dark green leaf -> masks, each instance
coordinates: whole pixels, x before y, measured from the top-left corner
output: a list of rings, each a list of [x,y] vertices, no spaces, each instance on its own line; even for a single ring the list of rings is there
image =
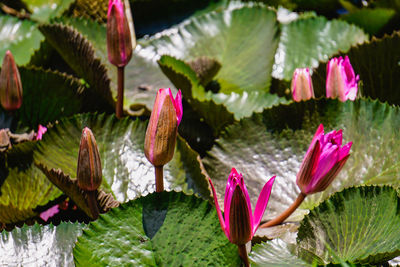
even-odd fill
[[[304,219],[301,223],[298,234],[298,245],[307,251],[307,255],[299,255],[309,257],[314,253],[326,263],[332,262],[337,263],[344,261],[355,263],[360,262],[374,264],[389,260],[400,254],[400,213],[399,215],[400,201],[397,191],[390,187],[367,186],[347,189],[333,196],[313,210]]]
[[[119,208],[112,209],[109,213],[100,216],[99,220],[91,224],[88,230],[84,230],[83,235],[79,238],[74,250],[75,263],[79,266],[92,266],[93,263],[112,266],[119,265],[154,266],[240,266],[240,260],[237,251],[237,247],[229,242],[221,229],[215,209],[210,203],[196,197],[174,192],[163,192],[149,195],[121,205]]]

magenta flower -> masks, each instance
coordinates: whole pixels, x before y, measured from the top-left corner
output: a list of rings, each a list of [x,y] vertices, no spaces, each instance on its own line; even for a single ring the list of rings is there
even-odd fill
[[[323,191],[328,187],[343,167],[350,155],[349,152],[353,142],[348,143],[342,147],[342,130],[338,131],[334,130],[326,134],[325,135],[322,123],[318,128],[307,152],[304,158],[296,181],[303,194],[307,195]]]
[[[39,124],[38,129],[36,136],[36,140],[42,140],[43,134],[45,134],[47,132],[47,128],[46,127]]]
[[[122,67],[127,65],[130,60],[132,56],[132,52],[133,48],[132,43],[131,34],[125,12],[123,2],[120,0],[109,0],[109,4],[107,16],[107,45],[108,55],[109,61],[113,64],[118,67]]]
[[[291,84],[291,88],[292,94],[294,101],[299,102],[302,100],[310,100],[308,99],[314,98],[314,93],[312,81],[310,73],[308,68],[297,68],[294,72]]]
[[[351,100],[355,100],[357,94],[358,88],[359,75],[355,76],[353,68],[347,55],[343,61],[343,57],[333,58],[328,62],[327,67],[326,92],[326,96],[329,98],[339,98],[339,100],[343,102],[349,99]]]
[[[183,112],[181,91],[179,90],[174,100],[170,87],[167,89],[159,89],[156,98],[146,133],[145,142],[145,154],[148,160],[155,166],[162,166],[169,162],[172,158],[174,153],[177,133],[177,130],[182,118]]]
[[[52,207],[45,211],[41,213],[40,213],[39,217],[44,221],[47,222],[49,218],[50,218],[57,214],[60,210],[59,211],[59,206],[58,204],[53,206]]]
[[[275,175],[264,185],[257,202],[255,210],[253,215],[249,196],[242,175],[237,172],[235,168],[232,169],[227,182],[224,201],[224,218],[221,212],[218,202],[216,192],[211,180],[209,180],[213,193],[215,205],[220,223],[223,231],[231,243],[238,245],[243,245],[252,239],[260,223],[268,202],[273,184],[275,179]]]

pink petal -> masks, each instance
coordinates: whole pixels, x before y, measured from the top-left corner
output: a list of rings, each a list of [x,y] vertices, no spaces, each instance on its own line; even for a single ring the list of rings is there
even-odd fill
[[[38,129],[36,136],[36,140],[42,140],[43,134],[45,134],[47,132],[47,128],[39,124]]]
[[[56,205],[43,212],[39,215],[41,219],[43,219],[46,223],[48,220],[48,219],[52,217],[59,212],[59,210],[58,205]]]
[[[211,180],[210,178],[209,181],[209,182],[211,186],[214,200],[215,205],[217,212],[221,227],[228,239],[230,238],[229,235],[229,230],[226,226],[230,227],[229,226],[229,224],[226,225],[223,218],[218,202],[218,201],[215,189]],[[229,217],[229,213],[228,216],[226,217]],[[227,213],[227,211],[224,212]]]
[[[176,111],[177,115],[177,125],[179,126],[180,123],[182,119],[183,114],[182,99],[182,95],[181,90],[179,90],[175,98],[175,101],[173,101]]]
[[[239,181],[240,182],[239,185],[245,197],[248,211],[250,221],[250,225],[252,229],[253,227],[253,221],[252,210],[250,199],[247,188],[244,182],[244,180],[242,174],[240,174]]]
[[[259,196],[254,213],[254,221],[252,232],[253,230],[252,236],[253,236],[257,229],[260,223],[265,210],[268,203],[274,181],[276,176],[273,176],[264,186]]]
[[[348,143],[341,148],[339,154],[339,160],[341,160],[348,155],[352,145],[352,142],[350,142]]]

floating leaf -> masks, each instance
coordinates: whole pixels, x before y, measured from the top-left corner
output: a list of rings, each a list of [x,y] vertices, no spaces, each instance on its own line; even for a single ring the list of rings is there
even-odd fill
[[[226,128],[224,133],[210,152],[203,160],[205,166],[216,187],[217,192],[222,196],[230,169],[234,167],[243,174],[254,208],[259,193],[262,187],[271,176],[277,175],[264,219],[273,217],[289,206],[294,200],[299,192],[295,180],[305,153],[319,124],[323,123],[326,132],[336,129],[343,129],[344,143],[353,141],[349,159],[341,172],[328,189],[322,193],[311,195],[307,197],[301,208],[308,209],[316,205],[333,193],[354,185],[369,183],[375,183],[399,185],[398,173],[400,172],[400,156],[397,144],[400,140],[399,123],[399,109],[377,101],[363,100],[343,102],[322,99],[318,101],[314,100],[276,107],[267,110]],[[295,215],[291,220],[298,220]]]
[[[341,18],[348,22],[356,25],[364,29],[364,31],[372,35],[376,35],[392,18],[396,14],[395,10],[391,9],[376,8],[372,9],[363,8],[351,13],[343,15]]]
[[[377,264],[391,259],[400,255],[400,216],[398,212],[400,200],[397,191],[391,187],[366,186],[362,187],[350,188],[334,195],[309,213],[301,223],[298,234],[298,246],[307,251],[307,255],[299,255],[310,257],[313,253],[326,263],[332,262],[337,264],[344,260],[353,263],[361,263]]]
[[[35,50],[39,49],[41,41],[43,41],[44,37],[37,28],[35,23],[31,21],[27,20],[20,20],[15,17],[8,16],[4,15],[0,15],[0,32],[1,40],[0,38],[2,44],[0,50],[0,64],[2,64],[4,55],[7,50],[9,50],[13,53],[15,60],[18,65],[23,65],[28,63]]]
[[[43,174],[39,169],[32,165],[32,152],[33,142],[28,142],[14,146],[12,150],[8,151],[6,157],[8,166],[5,168],[4,173],[0,173],[0,222],[7,224],[22,222],[37,215],[37,212],[33,210],[38,206],[45,205],[50,201],[55,199],[63,193],[55,187]]]
[[[293,244],[289,244],[285,242],[280,239],[275,239],[264,243],[258,244],[253,247],[251,252],[249,256],[251,262],[251,266],[257,267],[258,266],[277,266],[281,267],[288,266],[286,267],[295,266],[312,266],[312,265],[297,257],[296,254],[296,246]]]
[[[60,16],[64,13],[75,0],[49,0],[51,1],[45,0],[25,0],[24,2],[32,13],[30,17],[31,19],[36,20],[42,22],[46,22],[53,18]]]
[[[330,21],[323,17],[315,17],[317,18],[300,19],[287,24],[283,24],[280,41],[275,57],[275,61],[272,74],[274,78],[290,80],[292,76],[293,72],[296,68],[313,67],[317,67],[320,60],[324,61],[339,51],[348,51],[352,45],[360,44],[369,39],[368,36],[359,28],[353,25],[350,25],[343,21],[334,20]]]
[[[91,223],[89,229],[85,230],[74,248],[74,254],[75,262],[78,266],[89,265],[94,262],[99,264],[112,266],[116,265],[165,266],[240,266],[240,261],[236,246],[230,243],[221,229],[216,212],[210,203],[196,197],[174,192],[163,192],[146,196],[124,204],[103,215],[95,222]]]
[[[120,203],[154,191],[154,168],[146,159],[144,153],[144,140],[147,123],[139,120],[134,121],[128,118],[119,120],[112,116],[93,114],[83,114],[68,118],[61,119],[57,125],[49,130],[44,136],[42,141],[38,143],[34,156],[35,161],[44,165],[48,169],[61,169],[65,174],[75,177],[76,173],[79,144],[82,129],[87,126],[92,130],[98,146],[103,170],[103,190],[113,193]],[[164,180],[166,189],[177,189],[199,193],[206,198],[210,195],[207,182],[201,173],[196,153],[191,149],[184,140],[178,138],[173,160],[164,167]]]
[[[100,60],[95,57],[95,53],[91,44],[79,33],[71,27],[65,26],[61,24],[56,23],[52,24],[42,24],[39,28],[41,32],[45,35],[46,39],[58,52],[63,58],[77,74],[79,76],[85,79],[89,85],[93,95],[97,95],[96,100],[105,106],[115,104],[110,91],[110,81],[107,75],[106,69],[102,64]]]
[[[4,231],[0,233],[0,248],[2,252],[0,259],[0,265],[5,266],[65,266],[74,266],[72,251],[73,247],[78,235],[80,235],[84,224],[64,222],[57,226],[51,224],[44,226],[36,224],[29,226],[25,225],[21,228],[16,228],[10,232]]]

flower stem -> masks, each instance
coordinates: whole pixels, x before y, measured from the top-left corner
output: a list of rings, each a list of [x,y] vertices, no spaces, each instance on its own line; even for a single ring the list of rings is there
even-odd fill
[[[301,192],[300,193],[296,199],[289,208],[282,213],[278,216],[272,220],[265,223],[260,226],[260,228],[264,228],[271,227],[277,225],[281,223],[293,213],[300,205],[304,200],[307,195]]]
[[[92,215],[92,218],[96,220],[97,219],[99,215],[99,211],[98,206],[96,195],[96,190],[92,191],[86,191],[87,195],[87,202]]]
[[[155,166],[155,172],[156,188],[156,192],[162,192],[164,191],[163,176],[163,166]]]
[[[242,260],[245,267],[249,267],[250,266],[249,263],[248,255],[246,249],[246,245],[244,244],[240,245],[236,245],[238,246],[239,255]]]
[[[119,119],[123,117],[123,108],[124,90],[124,67],[118,67],[118,91],[117,98],[116,113],[116,117],[119,118]]]

